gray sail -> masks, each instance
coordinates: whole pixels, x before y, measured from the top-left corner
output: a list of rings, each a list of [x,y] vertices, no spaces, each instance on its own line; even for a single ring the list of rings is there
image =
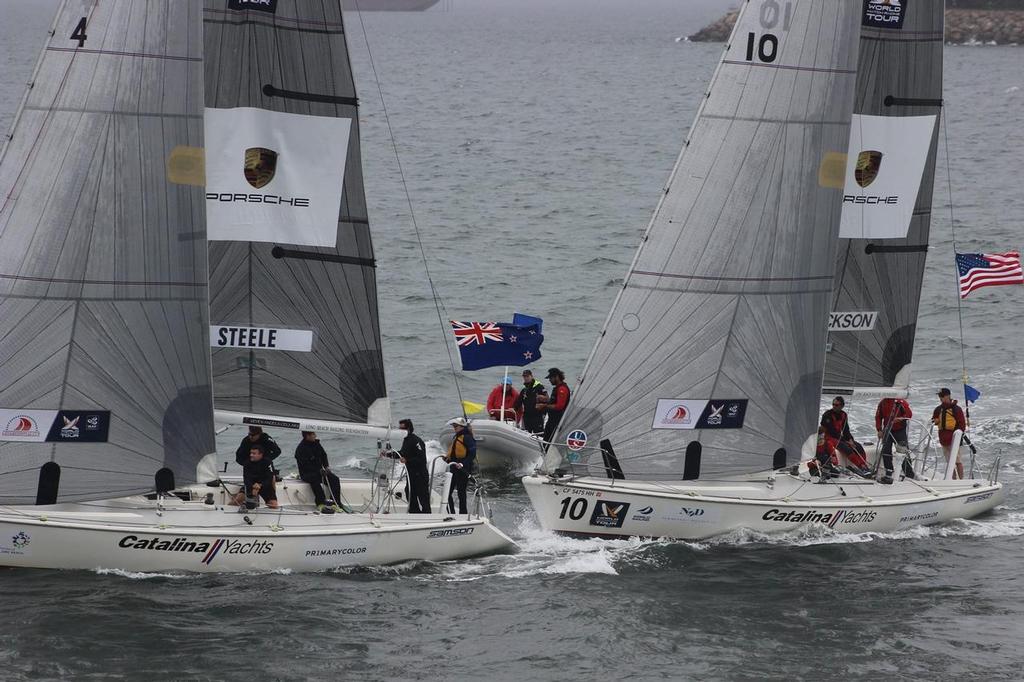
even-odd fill
[[[59,499],[65,502],[152,491],[156,471],[169,466],[181,484],[194,481],[196,462],[214,449],[208,330],[204,204],[201,188],[171,181],[176,152],[203,145],[201,3],[157,0],[69,1],[61,5],[0,163],[0,503],[34,503],[42,465],[53,461],[60,466]]]
[[[215,401],[218,410],[366,423],[370,406],[385,395],[374,259],[362,179],[356,96],[339,1],[295,0],[261,3],[240,0],[207,0],[205,14],[207,129],[226,121],[229,128],[253,123],[269,141],[249,148],[243,138],[214,158],[207,147],[207,191],[210,225],[211,307]],[[271,201],[239,220],[216,218],[218,209],[253,209],[252,201]],[[330,214],[329,224],[294,226],[312,210]],[[210,167],[221,158],[233,165],[218,177]],[[302,177],[312,182],[336,177],[311,193]],[[325,131],[298,141],[287,137],[315,129]],[[229,186],[240,186],[245,203],[232,199]],[[309,205],[281,204],[306,198]],[[238,328],[245,339],[232,338]],[[310,173],[319,163],[323,171]]]
[[[826,369],[823,390],[829,393],[867,387],[878,389],[893,387],[905,392],[908,384],[929,235],[942,84],[944,10],[942,1],[904,3],[872,21],[870,15],[865,17],[860,44],[855,114],[867,117],[888,117],[881,122],[922,121],[924,134],[921,155],[925,161],[917,194],[897,197],[914,210],[895,232],[862,238],[840,239],[826,357]],[[880,159],[882,170],[893,169],[907,175],[906,161],[891,153]],[[877,196],[895,196],[898,192],[880,188],[877,181],[863,189]],[[868,154],[872,144],[849,150],[849,155]],[[869,214],[862,217],[868,222],[874,218]]]
[[[702,449],[703,475],[768,469],[778,448],[794,454],[815,429],[840,208],[839,192],[822,184],[822,166],[846,148],[853,102],[860,2],[754,0],[746,4],[662,198],[561,424],[556,443],[575,430],[575,444],[585,439],[591,449],[608,439],[627,477],[681,479],[686,449]],[[551,469],[563,454],[602,469],[593,449],[573,454],[560,444],[545,464]]]

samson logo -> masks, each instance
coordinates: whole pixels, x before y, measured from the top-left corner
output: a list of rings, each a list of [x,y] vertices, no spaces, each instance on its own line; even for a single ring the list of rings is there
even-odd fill
[[[244,541],[219,538],[211,542],[201,541],[191,541],[183,537],[178,537],[168,540],[157,536],[147,539],[131,535],[126,535],[118,543],[119,547],[131,549],[160,551],[183,552],[203,554],[201,563],[209,565],[218,554],[242,555],[265,554],[270,553],[274,546],[272,542],[256,540]]]
[[[867,523],[873,521],[877,515],[875,511],[865,511],[855,512],[847,510],[842,510],[827,513],[810,510],[804,512],[792,511],[784,512],[778,509],[771,509],[762,516],[762,520],[791,523],[819,523],[824,524],[831,528],[835,528],[839,524],[846,524]]]
[[[828,332],[842,331],[868,331],[873,330],[878,316],[877,312],[833,312],[829,314]]]
[[[463,527],[459,528],[454,528],[434,530],[428,534],[428,538],[434,538],[469,535],[473,533],[474,529],[473,527]]]
[[[276,13],[277,0],[228,0],[228,8],[234,10],[255,10],[270,13]]]
[[[865,188],[872,184],[879,172],[883,156],[882,152],[876,151],[862,151],[859,155],[856,163],[854,173],[856,182],[860,187]]]
[[[905,7],[908,0],[865,0],[864,7],[864,17],[861,25],[878,28],[902,29]]]

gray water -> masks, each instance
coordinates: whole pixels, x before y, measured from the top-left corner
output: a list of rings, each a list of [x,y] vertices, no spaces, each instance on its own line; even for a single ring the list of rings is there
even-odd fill
[[[914,411],[928,413],[937,385],[959,386],[961,349],[982,400],[971,412],[983,468],[1001,455],[1007,503],[985,519],[887,534],[843,535],[818,530],[772,537],[741,533],[710,542],[566,540],[542,532],[517,479],[487,482],[496,522],[524,546],[517,556],[306,575],[143,576],[112,572],[0,571],[6,606],[0,629],[0,680],[566,679],[570,678],[699,679],[1021,679],[1024,660],[1024,606],[1019,569],[1024,559],[1024,422],[1018,406],[1024,374],[1024,287],[984,288],[963,304],[964,344],[958,330],[951,225],[962,252],[1024,247],[1021,172],[1024,168],[1024,49],[950,46],[946,51],[946,118],[949,146],[940,150],[934,235],[915,356]],[[364,15],[369,53],[359,20],[350,16],[349,30],[361,97],[367,186],[375,238],[389,388],[397,413],[414,418],[429,438],[458,410],[458,398],[377,89],[379,81],[432,275],[444,302],[446,319],[507,319],[515,309],[545,318],[544,368],[557,365],[572,378],[580,372],[684,138],[722,46],[675,42],[718,14],[715,2],[669,0],[510,2],[455,0],[452,11]],[[49,25],[51,2],[0,2],[0,128],[7,129]],[[362,442],[331,441],[328,450],[349,476],[369,475],[374,453]],[[481,402],[501,370],[458,375],[463,397]],[[872,404],[852,405],[855,430],[869,436]]]

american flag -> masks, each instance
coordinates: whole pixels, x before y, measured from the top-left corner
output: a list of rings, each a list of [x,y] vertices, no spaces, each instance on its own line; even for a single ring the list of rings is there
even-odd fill
[[[462,322],[453,320],[451,322],[457,342],[457,346],[467,346],[475,344],[482,345],[489,341],[495,341],[500,342],[503,340],[501,328],[496,324],[492,322]]]
[[[1024,284],[1024,273],[1019,252],[1013,251],[1000,254],[955,254],[959,277],[960,296],[963,298],[976,289],[987,286],[1015,284]]]

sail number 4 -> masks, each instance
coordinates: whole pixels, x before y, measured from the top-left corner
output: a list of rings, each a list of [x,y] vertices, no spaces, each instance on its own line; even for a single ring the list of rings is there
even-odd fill
[[[79,21],[70,37],[70,40],[79,41],[77,47],[83,47],[87,39],[86,30],[87,17],[82,17]]]
[[[567,496],[562,499],[561,504],[561,512],[558,519],[564,519],[567,515],[572,520],[581,520],[586,513],[588,508],[588,501],[584,498],[572,498]]]
[[[771,63],[775,61],[778,55],[779,40],[776,34],[769,32],[763,33],[759,38],[756,32],[749,32],[746,49],[746,61],[759,61],[765,63]],[[782,5],[776,0],[766,0],[760,7],[759,18],[761,27],[770,31],[778,26],[781,18],[782,30],[788,31],[792,21],[792,5],[789,1]]]

